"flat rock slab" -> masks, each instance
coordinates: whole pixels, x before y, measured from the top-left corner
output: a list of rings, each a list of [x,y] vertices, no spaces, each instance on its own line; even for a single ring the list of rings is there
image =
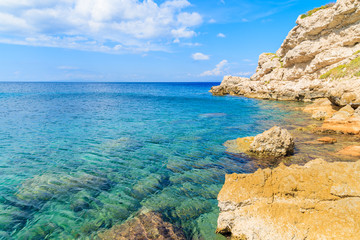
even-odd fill
[[[360,233],[360,187],[360,162],[338,162],[330,163],[320,159],[309,162],[304,166],[292,165],[288,167],[282,164],[274,169],[260,169],[252,174],[234,174],[226,175],[225,183],[218,196],[220,211],[217,230],[218,232],[236,239],[259,240],[272,240],[307,239],[316,240],[320,239],[333,240],[343,239],[352,240],[358,240]],[[355,148],[360,150],[360,145]]]
[[[360,157],[360,146],[356,145],[352,145],[354,146],[349,146],[343,149],[336,153],[338,154],[348,156],[356,157]]]

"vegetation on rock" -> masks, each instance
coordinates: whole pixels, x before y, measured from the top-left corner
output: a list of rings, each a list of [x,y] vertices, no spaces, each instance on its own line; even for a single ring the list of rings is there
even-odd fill
[[[335,3],[330,3],[328,4],[327,4],[317,8],[315,8],[309,11],[305,14],[303,14],[301,15],[301,19],[303,19],[307,17],[311,16],[315,13],[320,10],[329,8],[335,5]]]
[[[320,79],[325,79],[330,77],[330,78],[334,79],[338,79],[342,78],[346,76],[352,76],[350,75],[356,76],[360,76],[360,56],[349,62],[350,63],[340,65],[330,70],[324,74],[320,76]]]

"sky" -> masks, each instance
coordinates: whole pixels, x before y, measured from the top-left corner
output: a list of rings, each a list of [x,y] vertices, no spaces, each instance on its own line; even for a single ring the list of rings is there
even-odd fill
[[[248,77],[255,72],[259,55],[264,52],[276,52],[289,32],[295,25],[295,21],[299,15],[329,2],[322,0],[273,0],[267,1],[251,0],[73,0],[0,0],[0,81],[35,82],[41,81],[52,82],[80,82],[84,81],[97,82],[220,82],[225,75]]]

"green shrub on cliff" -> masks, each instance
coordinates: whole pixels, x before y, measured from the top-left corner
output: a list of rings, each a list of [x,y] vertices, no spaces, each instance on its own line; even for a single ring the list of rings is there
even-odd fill
[[[330,77],[330,78],[334,79],[338,79],[342,78],[346,76],[360,76],[360,56],[354,59],[350,62],[349,63],[340,65],[330,70],[324,74],[320,76],[320,79],[326,79]]]
[[[352,54],[355,55],[356,55],[360,53],[360,50],[354,53]]]
[[[317,8],[315,8],[309,11],[305,14],[303,14],[301,15],[301,19],[303,19],[310,16],[316,12],[323,9],[326,9],[335,5],[335,3],[331,3],[327,4]]]

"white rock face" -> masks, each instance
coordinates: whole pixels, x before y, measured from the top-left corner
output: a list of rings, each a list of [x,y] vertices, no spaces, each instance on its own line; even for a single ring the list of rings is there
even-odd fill
[[[319,98],[328,97],[334,103],[340,106],[351,105],[355,107],[360,106],[360,72],[360,67],[353,69],[345,67],[357,59],[360,61],[360,0],[338,0],[334,6],[320,10],[305,18],[298,17],[297,24],[289,33],[276,54],[266,53],[260,55],[256,72],[250,79],[225,76],[223,83],[219,86],[213,87],[210,91],[215,95],[235,94],[264,99],[310,101]],[[334,77],[330,74],[326,77],[329,71],[343,64],[344,75]],[[230,78],[232,84],[228,84]]]

